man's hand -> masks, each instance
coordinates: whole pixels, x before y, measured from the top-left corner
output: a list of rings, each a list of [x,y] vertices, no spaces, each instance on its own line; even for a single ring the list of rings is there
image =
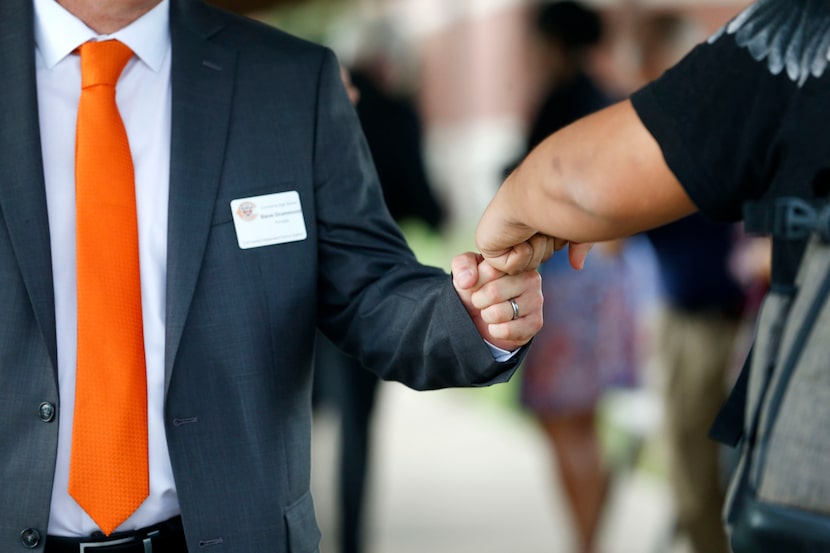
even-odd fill
[[[528,343],[542,327],[543,319],[542,313],[543,299],[541,287],[541,278],[535,268],[513,275],[509,275],[494,268],[479,255],[472,253],[465,253],[455,257],[452,262],[453,281],[456,291],[484,340],[495,346],[508,351],[512,351]],[[514,319],[514,309],[511,299],[515,303],[519,316]]]

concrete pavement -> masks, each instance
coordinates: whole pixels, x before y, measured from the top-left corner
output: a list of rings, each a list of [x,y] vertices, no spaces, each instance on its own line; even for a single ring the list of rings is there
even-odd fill
[[[373,428],[374,447],[372,451],[368,494],[368,553],[572,553],[571,536],[567,510],[562,502],[555,476],[551,471],[547,446],[528,419],[485,398],[476,390],[452,390],[418,393],[396,384],[385,383],[380,387]],[[672,519],[670,498],[661,477],[644,470],[625,471],[615,484],[603,526],[600,553],[665,553],[665,538]],[[313,490],[323,537],[320,553],[337,553],[334,537],[334,461],[338,446],[336,416],[321,411],[315,419],[313,450]]]

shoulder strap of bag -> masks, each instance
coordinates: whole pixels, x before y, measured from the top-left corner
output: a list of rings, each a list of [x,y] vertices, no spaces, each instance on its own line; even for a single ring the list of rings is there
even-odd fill
[[[713,440],[733,448],[737,446],[743,436],[745,425],[745,409],[752,352],[750,348],[739,375],[729,395],[719,411],[709,431],[709,437]]]

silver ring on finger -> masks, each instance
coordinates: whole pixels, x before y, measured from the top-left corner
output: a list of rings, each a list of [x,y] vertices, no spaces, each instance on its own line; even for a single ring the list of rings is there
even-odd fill
[[[519,307],[517,303],[514,298],[510,298],[509,302],[512,308],[513,314],[512,319],[510,320],[515,320],[519,318],[520,314]]]

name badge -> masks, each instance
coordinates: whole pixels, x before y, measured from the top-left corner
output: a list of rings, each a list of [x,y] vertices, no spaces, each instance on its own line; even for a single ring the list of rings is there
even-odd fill
[[[239,246],[242,249],[247,249],[305,240],[307,233],[298,191],[290,191],[232,200],[230,205]]]

